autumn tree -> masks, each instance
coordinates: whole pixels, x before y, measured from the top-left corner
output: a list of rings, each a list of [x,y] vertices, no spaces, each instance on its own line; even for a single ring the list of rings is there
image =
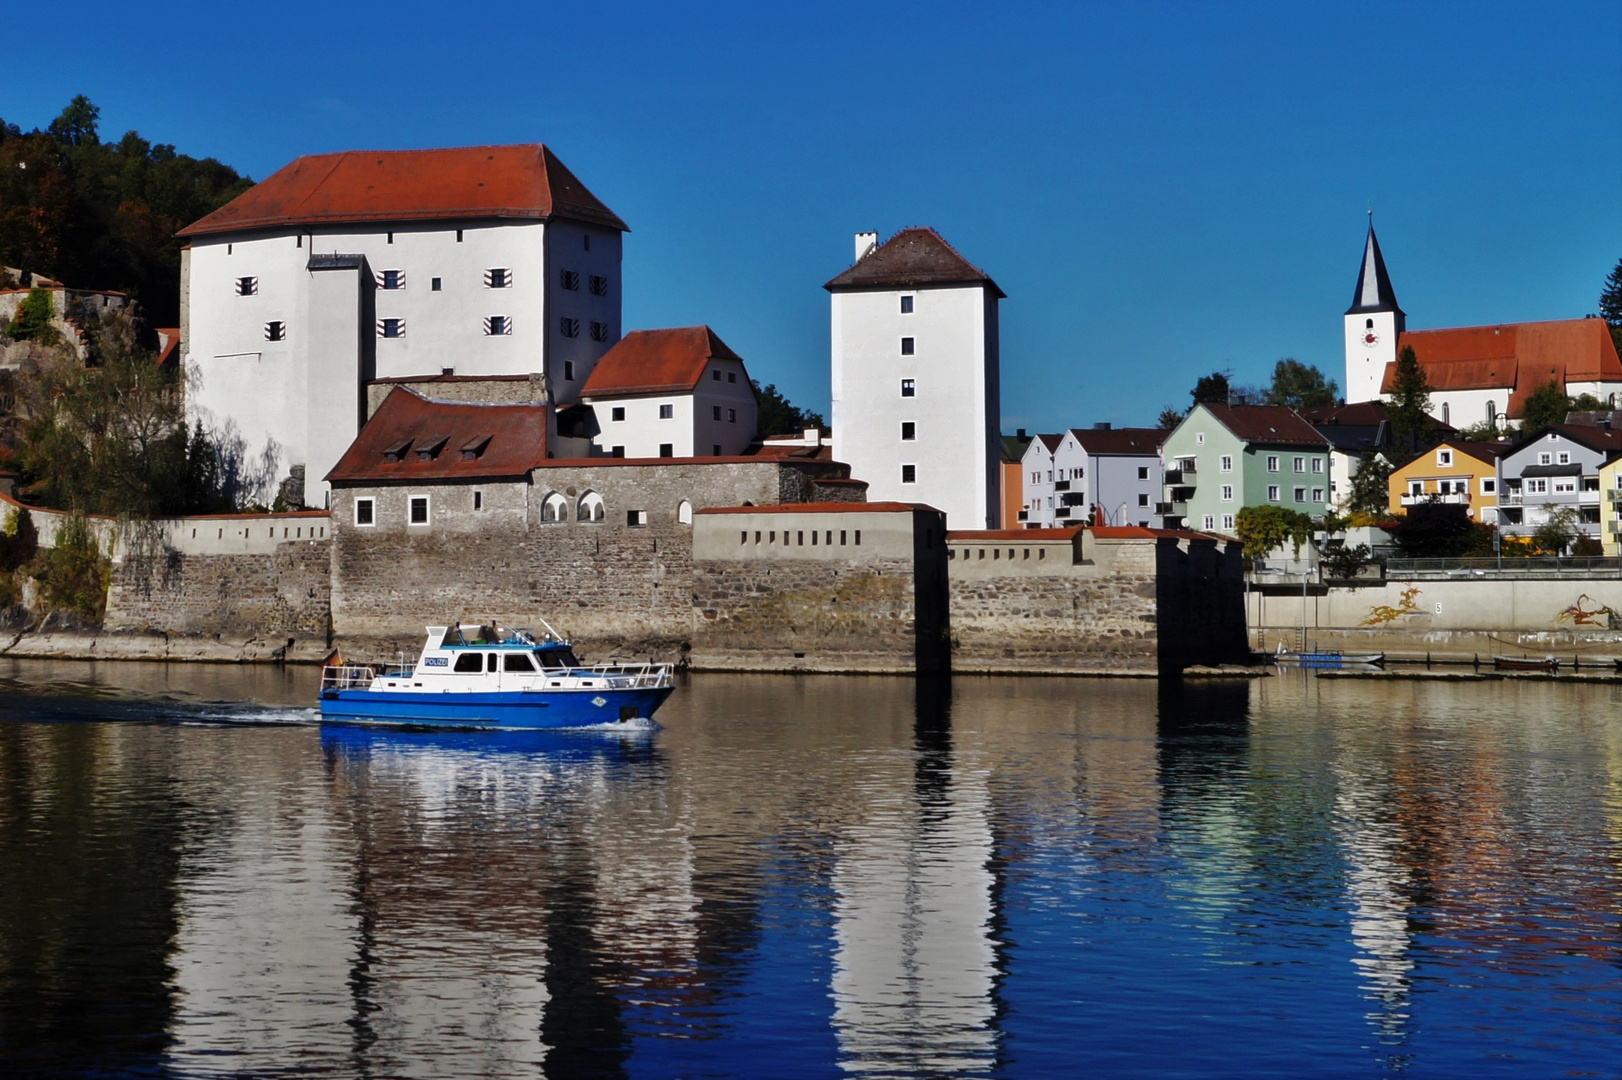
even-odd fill
[[[1242,541],[1244,554],[1251,559],[1262,558],[1290,541],[1298,556],[1301,547],[1312,538],[1312,520],[1309,515],[1280,506],[1267,504],[1247,506],[1240,509],[1235,519],[1235,535]]]

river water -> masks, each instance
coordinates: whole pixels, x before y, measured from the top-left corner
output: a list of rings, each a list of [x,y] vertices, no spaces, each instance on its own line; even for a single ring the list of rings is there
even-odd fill
[[[949,687],[888,678],[693,676],[660,713],[661,730],[620,735],[527,736],[325,730],[312,721],[313,671],[258,668],[0,661],[0,1072],[8,1076],[1048,1077],[1617,1076],[1622,1066],[1622,703],[1613,687],[1521,682],[1458,684],[1277,679],[1164,686],[1132,681],[959,678]]]

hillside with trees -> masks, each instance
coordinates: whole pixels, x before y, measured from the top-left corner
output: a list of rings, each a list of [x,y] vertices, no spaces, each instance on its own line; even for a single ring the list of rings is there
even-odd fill
[[[166,326],[178,324],[181,242],[173,235],[182,227],[223,205],[250,187],[253,182],[215,159],[198,159],[179,153],[173,145],[150,142],[131,129],[115,142],[102,142],[98,128],[99,108],[80,94],[44,129],[25,130],[0,118],[0,264],[39,274],[76,288],[123,291],[137,299],[152,325]]]

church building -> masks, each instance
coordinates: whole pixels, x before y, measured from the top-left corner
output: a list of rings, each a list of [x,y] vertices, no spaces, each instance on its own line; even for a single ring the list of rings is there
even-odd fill
[[[324,477],[354,439],[365,417],[367,382],[424,375],[538,375],[555,406],[574,404],[597,361],[621,336],[621,236],[628,228],[542,144],[409,151],[349,152],[300,157],[225,206],[183,229],[182,338],[190,413],[238,437],[246,458],[268,463],[274,483],[304,465],[304,504],[320,507],[326,499]]]
[[[1622,364],[1605,322],[1597,317],[1429,330],[1407,330],[1371,221],[1352,305],[1345,314],[1345,358],[1346,400],[1351,403],[1390,398],[1400,350],[1411,346],[1431,388],[1431,416],[1460,430],[1489,421],[1501,428],[1508,422],[1519,420],[1526,398],[1552,381],[1571,397],[1589,394],[1614,407],[1622,393]]]
[[[872,500],[926,504],[947,513],[951,529],[995,529],[999,513],[1000,412],[998,302],[1005,295],[988,275],[968,262],[931,228],[907,228],[880,245],[874,232],[855,234],[855,263],[824,285],[831,295],[831,416],[834,459],[851,465],[852,475],[867,482]]]

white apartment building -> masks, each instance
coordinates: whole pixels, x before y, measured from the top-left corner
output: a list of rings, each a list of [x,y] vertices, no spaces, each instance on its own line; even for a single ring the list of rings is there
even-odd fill
[[[1057,500],[1055,468],[1055,453],[1064,438],[1063,434],[1039,434],[1032,438],[1021,461],[1022,506],[1018,516],[1019,528],[1053,527]]]
[[[1005,295],[990,278],[963,258],[931,228],[908,228],[879,246],[875,232],[855,234],[855,264],[825,284],[831,295],[831,415],[834,458],[850,464],[853,476],[868,482],[869,498],[927,504],[946,512],[952,529],[983,529],[997,526],[1000,434],[998,301]]]
[[[364,419],[365,384],[374,378],[434,374],[496,375],[542,373],[554,402],[572,404],[601,356],[620,338],[622,221],[590,193],[545,146],[535,144],[415,151],[351,152],[300,157],[225,206],[183,230],[182,335],[189,413],[236,435],[250,460],[264,458],[278,481],[293,465],[305,465],[305,504],[324,505],[325,475],[352,441]]]
[[[1019,521],[1024,528],[1066,527],[1096,520],[1099,525],[1158,527],[1163,523],[1153,512],[1161,496],[1163,469],[1158,450],[1168,432],[1157,429],[1115,428],[1105,422],[1086,429],[1070,429],[1060,435],[1039,436],[1027,450],[1025,474],[1025,509]]]
[[[581,390],[582,409],[590,408],[590,419],[584,417],[593,455],[636,458],[742,455],[755,439],[758,404],[743,360],[706,326],[632,331],[601,357]]]

